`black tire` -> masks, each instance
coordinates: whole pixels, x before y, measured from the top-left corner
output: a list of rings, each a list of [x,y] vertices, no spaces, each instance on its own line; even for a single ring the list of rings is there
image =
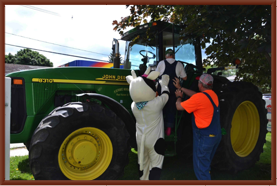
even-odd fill
[[[215,80],[214,89],[219,98],[220,106],[221,127],[226,130],[226,135],[222,135],[222,139],[214,158],[212,162],[212,167],[221,170],[225,170],[232,173],[247,169],[255,164],[259,159],[260,155],[263,151],[263,146],[266,141],[265,139],[267,131],[267,111],[265,108],[265,102],[262,98],[262,96],[257,87],[250,83],[244,82],[230,82],[220,83]]]
[[[73,102],[57,108],[41,121],[34,133],[31,140],[29,157],[31,170],[36,180],[63,180],[72,179],[83,180],[90,179],[92,178],[83,176],[88,170],[92,175],[94,171],[98,171],[93,167],[101,163],[105,163],[103,157],[110,157],[110,162],[100,175],[92,179],[109,180],[113,180],[117,179],[123,174],[124,168],[128,163],[128,154],[130,150],[130,147],[128,143],[129,135],[122,120],[109,109],[106,108],[95,103],[89,103]],[[71,141],[76,139],[76,144],[80,143],[88,146],[85,147],[91,147],[88,145],[94,145],[96,149],[93,155],[94,159],[90,161],[92,153],[87,153],[86,157],[88,162],[85,170],[80,170],[84,167],[77,167],[75,169],[79,171],[77,177],[72,177],[70,172],[69,176],[65,176],[64,171],[61,170],[63,166],[69,165],[70,167],[64,169],[73,170],[74,166],[69,163],[71,158],[70,155],[75,155],[76,151],[81,152],[79,146],[75,145],[74,146],[75,151],[70,152],[66,157],[67,162],[63,164],[63,159],[61,162],[61,153],[63,158],[69,148]],[[81,130],[87,129],[96,131],[96,137],[91,132]],[[97,155],[99,147],[103,148],[99,152],[101,158],[98,159]],[[85,143],[81,143],[77,137],[80,137]],[[96,141],[100,138],[100,142]],[[91,143],[92,139],[95,143]],[[75,176],[75,172],[71,174]],[[81,134],[76,131],[81,131]],[[108,145],[104,146],[106,142]],[[106,151],[108,148],[109,152]],[[86,138],[87,135],[89,139]],[[64,140],[69,138],[69,140]]]

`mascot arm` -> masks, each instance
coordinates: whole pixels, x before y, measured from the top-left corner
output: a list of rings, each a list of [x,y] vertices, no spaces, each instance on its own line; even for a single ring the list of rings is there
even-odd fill
[[[168,76],[170,75],[165,75],[167,74],[163,75],[162,74],[162,78],[159,82],[161,86],[161,91],[162,95],[165,93],[169,95],[169,91],[170,93],[168,86],[170,77]]]
[[[156,105],[152,108],[163,109],[169,98],[169,92],[163,92],[162,95],[161,95],[157,97],[152,101],[154,101],[154,105]]]
[[[162,95],[157,97],[153,100],[155,100],[155,108],[158,108],[163,109],[163,108],[167,102],[169,98],[169,93],[168,91],[164,91],[163,93],[162,91]]]
[[[169,76],[167,75],[162,75],[162,77],[160,81],[159,82],[161,86],[161,96],[159,96],[156,98],[158,101],[159,107],[162,108],[164,107],[167,102],[169,98],[169,91],[170,93],[168,86],[169,80]]]
[[[161,96],[156,97],[155,100],[156,98],[157,107],[159,108],[163,108],[167,102],[169,98],[169,91],[170,93],[168,86],[169,80],[169,76],[167,75],[163,75],[161,80],[159,82],[161,86]]]

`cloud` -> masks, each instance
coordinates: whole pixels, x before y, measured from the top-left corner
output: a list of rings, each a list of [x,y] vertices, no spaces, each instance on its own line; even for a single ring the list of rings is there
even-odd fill
[[[19,36],[5,34],[6,43],[16,45],[67,54],[108,60],[108,56],[111,52],[113,38],[120,39],[120,35],[113,30],[112,20],[118,20],[122,17],[129,15],[129,11],[125,5],[39,5],[24,6],[16,5],[6,5],[6,13],[5,32],[6,32],[18,35]],[[56,67],[79,58],[70,57],[38,51],[50,60]],[[43,41],[80,49],[103,54],[103,55],[76,50],[50,44],[40,41]],[[14,56],[21,48],[11,47],[6,45],[6,49],[5,54],[12,53]],[[124,52],[124,47],[120,46],[122,55]]]

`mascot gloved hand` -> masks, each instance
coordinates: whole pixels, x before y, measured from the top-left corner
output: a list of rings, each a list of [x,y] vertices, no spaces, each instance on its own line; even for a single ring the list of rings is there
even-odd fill
[[[163,79],[159,80],[159,82],[162,88],[162,93],[164,88],[165,89],[168,85],[169,83],[169,78],[170,80],[169,75],[165,75],[167,74],[163,75],[162,74],[162,78]]]
[[[136,119],[136,138],[138,150],[138,161],[140,177],[141,180],[159,180],[161,173],[164,157],[165,148],[164,133],[163,108],[167,102],[169,98],[169,91],[168,87],[169,77],[168,75],[163,75],[160,81],[162,93],[161,95],[156,97],[156,91],[155,80],[159,76],[159,72],[155,71],[150,72],[150,68],[148,68],[145,73],[141,76],[137,77],[134,71],[131,71],[132,75],[127,76],[126,79],[129,84],[129,89],[130,95],[133,101],[131,107],[133,113]]]

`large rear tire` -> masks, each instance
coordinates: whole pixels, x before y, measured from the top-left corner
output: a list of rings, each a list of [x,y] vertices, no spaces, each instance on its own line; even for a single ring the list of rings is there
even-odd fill
[[[259,159],[260,155],[263,151],[263,146],[266,141],[265,138],[267,131],[267,111],[265,108],[265,102],[262,98],[262,96],[257,87],[250,83],[244,82],[230,82],[224,84],[216,85],[214,88],[219,98],[220,104],[221,120],[221,125],[226,131],[226,135],[222,135],[222,139],[214,158],[213,157],[212,166],[220,170],[224,170],[235,173],[238,171],[247,169],[255,164]]]
[[[74,103],[69,103],[52,111],[47,117],[42,120],[35,131],[31,140],[29,157],[31,170],[36,180],[63,180],[67,179],[74,180],[92,180],[96,179],[107,180],[113,180],[117,179],[123,174],[124,168],[128,163],[128,154],[130,147],[128,143],[129,135],[122,120],[118,117],[111,110],[99,105],[95,103],[86,103],[76,102]]]

